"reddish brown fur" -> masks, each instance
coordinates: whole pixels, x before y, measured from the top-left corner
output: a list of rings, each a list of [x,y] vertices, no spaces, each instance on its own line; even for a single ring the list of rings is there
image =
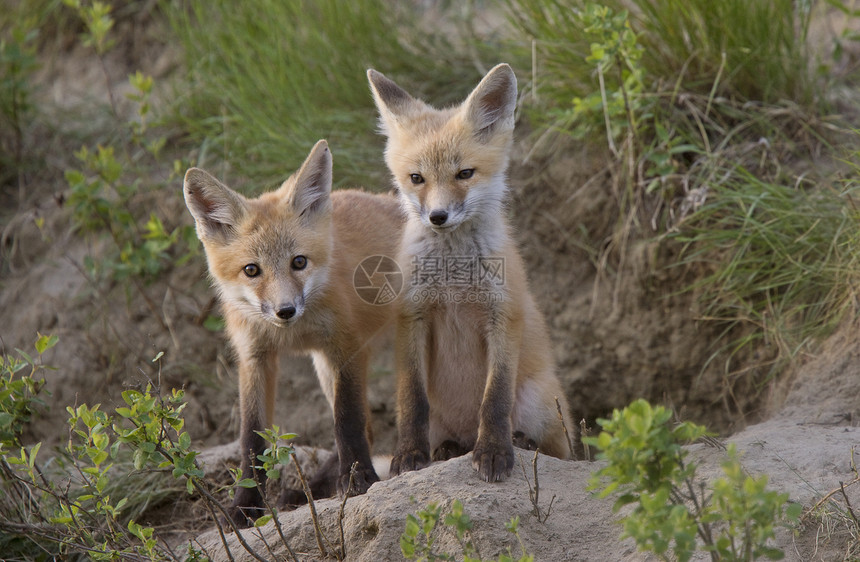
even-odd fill
[[[391,465],[394,473],[420,468],[431,460],[473,450],[473,465],[486,480],[497,480],[509,473],[513,465],[512,432],[522,433],[524,444],[534,443],[542,452],[566,459],[572,453],[555,405],[557,398],[567,421],[567,402],[557,379],[546,325],[527,286],[526,272],[505,218],[505,171],[512,139],[516,81],[507,64],[493,68],[461,106],[439,111],[413,98],[375,70],[368,73],[384,133],[389,137],[384,156],[399,189],[408,218],[400,254],[401,267],[411,271],[422,257],[453,259],[504,258],[505,281],[500,287],[487,282],[463,286],[442,282],[411,285],[404,296],[398,326],[398,447]],[[433,223],[431,213],[442,211],[449,215],[443,223]],[[446,294],[448,301],[425,297],[429,290]],[[480,302],[480,295],[496,294],[496,300]],[[474,172],[466,179],[457,176],[464,168]],[[423,181],[412,182],[413,174],[418,174]]]
[[[377,336],[393,325],[395,306],[370,304],[361,299],[353,287],[353,273],[363,259],[377,255],[396,256],[404,219],[395,198],[356,191],[339,191],[329,195],[331,184],[331,159],[325,142],[320,140],[301,169],[276,190],[249,201],[199,169],[188,170],[185,183],[186,201],[196,220],[198,234],[204,245],[212,277],[219,291],[228,333],[239,362],[241,426],[240,437],[244,451],[242,466],[244,477],[252,476],[249,459],[262,452],[262,442],[254,432],[272,425],[279,352],[313,355],[319,380],[333,411],[339,462],[337,488],[345,494],[353,461],[359,464],[352,493],[363,493],[378,478],[370,461],[366,391],[366,373],[372,344]],[[239,488],[231,516],[244,525],[246,516],[258,514],[262,499],[256,489]],[[295,307],[295,315],[287,319],[278,317],[278,311],[288,305]],[[250,278],[243,269],[248,263],[258,265],[259,274]],[[307,258],[304,269],[296,270],[292,265],[297,255]]]

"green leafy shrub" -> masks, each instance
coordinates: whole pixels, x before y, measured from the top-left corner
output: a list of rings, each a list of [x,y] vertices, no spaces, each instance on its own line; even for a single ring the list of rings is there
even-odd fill
[[[55,336],[39,335],[34,345],[37,354],[36,358],[21,350],[16,350],[18,356],[5,355],[0,356],[0,451],[9,450],[21,446],[20,437],[26,425],[31,419],[35,406],[44,404],[38,396],[45,384],[44,378],[36,378],[37,373],[48,368],[41,361],[42,354],[56,345],[59,339]]]
[[[642,550],[648,550],[667,560],[671,551],[679,561],[689,560],[697,548],[709,553],[712,560],[750,560],[764,556],[773,559],[782,559],[782,551],[767,544],[774,536],[774,526],[798,521],[801,508],[799,504],[786,505],[789,496],[767,489],[767,476],[752,477],[744,471],[734,445],[730,445],[727,459],[722,465],[724,476],[708,485],[696,477],[697,464],[686,461],[688,454],[683,445],[708,435],[704,427],[687,422],[671,424],[672,412],[661,406],[652,406],[641,398],[622,410],[614,410],[611,418],[597,420],[603,429],[598,436],[585,438],[585,442],[600,449],[598,457],[608,463],[591,477],[590,490],[600,490],[599,497],[617,496],[613,510],[633,504],[633,510],[622,518],[624,536],[632,537]]]
[[[25,128],[28,121],[32,120],[35,109],[32,99],[31,77],[38,67],[36,40],[38,33],[37,18],[32,15],[28,17],[21,16],[8,24],[8,28],[0,25],[0,185],[4,185],[14,180],[19,180],[25,165]]]
[[[438,537],[438,525],[441,519],[444,526],[440,528],[453,534],[459,544],[464,562],[481,562],[482,558],[477,547],[470,539],[469,533],[473,525],[471,518],[464,511],[462,504],[459,500],[454,500],[448,513],[442,519],[442,507],[432,503],[414,515],[407,515],[405,530],[400,539],[401,551],[406,559],[431,562],[439,560],[457,560],[457,554],[439,552],[433,547]],[[532,562],[535,558],[527,553],[518,532],[519,517],[514,517],[504,527],[516,537],[522,551],[518,557],[510,552],[510,548],[494,560],[498,562]]]
[[[168,232],[159,216],[153,213],[142,216],[137,211],[147,193],[165,186],[142,181],[147,174],[135,174],[144,161],[158,162],[167,137],[150,134],[152,79],[139,71],[128,77],[133,90],[127,96],[136,109],[136,115],[127,122],[121,122],[121,140],[114,145],[90,147],[84,146],[74,154],[82,167],[65,171],[65,178],[71,190],[65,204],[72,210],[74,226],[83,233],[108,237],[110,249],[103,255],[86,257],[84,265],[93,278],[135,282],[139,279],[151,281],[170,265],[180,265],[196,253],[198,243],[192,226],[178,226]],[[109,34],[114,25],[110,5],[102,2],[85,3],[80,0],[64,0],[65,4],[75,11],[87,28],[81,39],[84,44],[93,48],[101,61],[107,79],[104,54],[114,45]],[[187,163],[175,160],[171,180],[183,172]],[[112,87],[108,86],[114,116],[119,114]]]
[[[43,366],[40,360],[18,350],[19,358],[4,355],[0,364],[0,519],[0,548],[5,556],[27,559],[48,556],[63,558],[80,555],[96,560],[136,559],[149,560],[200,560],[203,555],[189,543],[187,555],[181,558],[157,536],[156,529],[135,521],[156,498],[186,493],[200,499],[220,528],[226,512],[211,491],[197,460],[189,435],[184,429],[184,391],[174,389],[165,397],[148,385],[144,390],[130,389],[122,392],[123,404],[110,414],[99,405],[67,407],[70,439],[64,450],[46,460],[40,444],[21,446],[20,439],[44,381],[32,378]],[[273,478],[288,461],[293,449],[278,444],[278,440],[293,438],[274,428],[261,433],[271,444],[258,459]],[[39,336],[35,346],[39,356],[58,342],[55,336]],[[240,545],[253,556],[259,556],[241,536]],[[152,475],[142,493],[133,486]],[[261,526],[277,516],[276,510],[258,522]]]

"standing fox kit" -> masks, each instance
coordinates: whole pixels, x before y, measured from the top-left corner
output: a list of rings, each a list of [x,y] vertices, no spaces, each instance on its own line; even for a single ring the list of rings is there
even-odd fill
[[[332,194],[332,159],[326,141],[318,141],[300,169],[278,189],[247,200],[199,168],[188,169],[184,183],[185,201],[195,220],[197,233],[205,248],[209,270],[220,297],[228,334],[239,363],[240,432],[242,477],[265,481],[265,472],[253,468],[265,445],[257,432],[272,424],[280,351],[311,355],[320,383],[334,415],[338,467],[327,467],[337,472],[337,490],[341,493],[363,493],[379,478],[371,465],[366,387],[370,340],[387,325],[394,323],[395,307],[369,304],[358,297],[352,282],[354,269],[365,257],[396,254],[404,220],[396,198],[346,189]],[[247,518],[261,515],[262,499],[257,488],[239,488],[229,515],[239,524],[247,524]],[[352,490],[348,490],[351,465],[358,463]]]
[[[497,481],[510,474],[514,463],[513,442],[564,459],[572,454],[556,407],[556,397],[566,415],[567,404],[557,379],[547,329],[527,285],[525,269],[505,218],[506,172],[513,133],[517,91],[515,75],[506,63],[494,67],[460,106],[439,111],[414,98],[379,72],[368,70],[371,89],[380,114],[381,132],[388,138],[384,157],[396,183],[407,218],[399,259],[402,270],[412,272],[412,282],[403,296],[398,321],[398,444],[390,467],[394,474],[421,468],[433,460],[444,460],[473,450],[473,466],[486,481]]]

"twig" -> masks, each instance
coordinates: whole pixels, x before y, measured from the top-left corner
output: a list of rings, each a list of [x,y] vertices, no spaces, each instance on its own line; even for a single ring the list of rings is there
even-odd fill
[[[532,99],[534,103],[538,103],[537,70],[537,40],[534,38],[532,38],[531,43],[532,71]]]
[[[580,434],[582,438],[589,436],[591,429],[587,427],[587,421],[583,417],[580,422]],[[592,457],[589,444],[582,440],[585,458],[587,461],[591,461]]]
[[[339,560],[346,560],[346,546],[344,529],[343,524],[345,513],[345,507],[349,494],[345,494],[341,503],[338,519],[339,532],[340,536],[340,543],[341,547]],[[353,489],[354,479],[358,465],[358,461],[355,461],[350,469],[350,477],[347,490]]]
[[[273,508],[266,498],[265,490],[260,490],[261,495],[264,503],[269,512],[272,514],[273,522],[283,545],[294,562],[299,562],[294,552],[291,548],[283,532],[278,515],[277,510]],[[257,482],[258,490],[261,485]],[[269,546],[267,542],[266,544],[267,548]]]
[[[218,301],[216,296],[212,296],[206,304],[202,308],[200,312],[194,320],[193,322],[195,326],[202,326],[211,313],[214,309]]]
[[[830,499],[834,495],[842,489],[844,488],[844,484],[840,483],[840,488],[833,490],[827,494],[812,507],[801,519],[801,521],[810,514],[814,512],[824,503]],[[851,481],[846,484],[848,486],[852,485],[860,481],[860,476]]]
[[[561,422],[569,447],[571,458],[576,459],[576,454],[574,448],[573,440],[570,435],[565,421],[559,400],[557,396],[554,397],[557,409],[558,416]]]
[[[222,505],[209,491],[209,490],[196,479],[191,479],[191,483],[195,490],[203,496],[206,501],[206,506],[215,521],[218,530],[227,555],[232,561],[233,559],[226,538],[223,533],[223,529],[218,517],[215,514],[212,506],[216,507],[221,513],[224,519],[229,525],[235,534],[242,547],[252,556],[262,562],[267,560],[259,556],[256,552],[246,541],[238,527]],[[165,460],[173,461],[172,457],[168,451],[160,445],[156,445],[156,450]]]
[[[178,352],[181,348],[181,346],[175,330],[173,321],[168,312],[168,299],[172,300],[175,308],[175,298],[173,297],[173,293],[170,287],[168,286],[165,292],[162,304],[162,315],[164,320],[164,324],[166,327],[174,346],[174,350]]]
[[[209,512],[215,522],[221,541],[228,559],[232,562],[235,561],[233,557],[222,526],[218,518],[209,502],[204,500],[204,504],[206,508]],[[229,516],[227,519],[229,520]],[[236,533],[238,534],[238,530]]]
[[[103,53],[97,52],[98,57],[105,80],[106,89],[108,94],[110,105],[114,116],[118,121],[120,118],[119,111],[117,105],[107,66],[107,64]]]
[[[309,505],[316,540],[318,548],[322,556],[325,557],[329,555],[329,551],[323,543],[323,540],[331,546],[331,544],[322,532],[317,514],[313,497],[297,458],[294,451],[290,453],[296,468],[297,472]]]
[[[271,546],[265,538],[260,527],[255,527],[255,530],[259,539],[263,542],[272,560],[276,560],[277,558]]]
[[[846,504],[847,509],[856,527],[856,528],[860,529],[860,522],[857,518],[854,512],[844,488],[844,483],[840,481],[840,490],[842,494]]]
[[[525,479],[529,489],[529,497],[533,507],[533,513],[540,523],[545,523],[549,517],[551,513],[552,506],[556,498],[555,494],[551,499],[545,514],[539,505],[539,485],[537,465],[539,450],[535,450],[535,453],[532,462],[534,481],[534,488],[526,475],[524,460],[520,454],[521,468]]]
[[[603,111],[607,138],[609,148],[615,158],[619,158],[619,152],[615,145],[612,135],[610,119],[608,112],[608,105],[602,65],[598,64],[597,66],[599,85],[603,107]]]

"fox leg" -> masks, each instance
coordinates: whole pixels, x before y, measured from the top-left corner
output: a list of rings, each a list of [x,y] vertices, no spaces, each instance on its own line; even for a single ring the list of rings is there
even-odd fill
[[[337,492],[337,485],[339,474],[339,459],[336,453],[330,456],[316,471],[310,479],[308,483],[312,498],[316,499],[328,498],[334,496]],[[282,491],[278,501],[279,507],[296,507],[307,503],[307,497],[303,489],[286,488]]]
[[[239,362],[240,433],[241,469],[242,478],[254,478],[259,484],[259,488],[239,488],[236,492],[233,503],[228,513],[237,525],[248,526],[253,519],[263,515],[263,498],[259,489],[265,489],[266,474],[264,470],[253,468],[257,463],[257,455],[261,454],[265,446],[263,438],[256,433],[271,425],[273,416],[278,366],[278,355],[275,349],[263,349],[240,355]]]
[[[338,461],[334,487],[329,484],[328,490],[335,489],[341,494],[355,495],[365,493],[373,483],[380,480],[372,465],[370,453],[369,409],[367,404],[366,377],[368,357],[364,351],[356,351],[344,359],[340,358],[340,352],[314,353],[314,363],[320,382],[332,408],[334,418],[335,436]],[[320,470],[320,480],[314,479],[314,483],[321,491],[327,485],[323,480],[331,480],[334,471],[329,467]],[[358,463],[350,488],[351,468]]]
[[[491,307],[488,329],[488,374],[479,413],[479,425],[477,441],[473,450],[473,466],[486,481],[491,482],[498,481],[511,473],[514,463],[511,422],[519,347],[521,343],[521,324],[510,318],[507,311],[499,307]]]
[[[429,404],[426,387],[427,381],[427,361],[428,329],[427,322],[418,314],[406,313],[399,318],[397,334],[397,419],[398,439],[390,470],[393,475],[422,468],[428,465],[430,461],[429,428]]]

